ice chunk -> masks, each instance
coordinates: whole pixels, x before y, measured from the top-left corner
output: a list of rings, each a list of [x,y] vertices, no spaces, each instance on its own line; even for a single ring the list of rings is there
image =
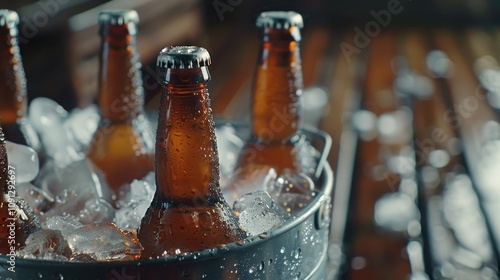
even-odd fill
[[[397,76],[395,83],[395,88],[400,92],[406,94],[413,95],[418,98],[424,99],[430,97],[434,91],[434,87],[431,80],[425,76],[423,76],[411,71],[401,71]]]
[[[383,114],[379,116],[377,124],[379,141],[384,144],[391,145],[396,145],[401,144],[408,143],[412,134],[411,126],[412,120],[412,115],[410,110],[404,107],[393,112]]]
[[[277,174],[275,169],[269,166],[263,165],[248,165],[248,166],[240,168],[236,170],[229,184],[224,188],[222,188],[223,194],[229,205],[232,205],[237,198],[243,194],[252,192],[258,190],[265,190],[269,188],[274,184],[277,177]]]
[[[104,197],[109,197],[108,190],[102,178],[92,171],[89,162],[85,160],[73,162],[68,166],[60,167],[53,161],[47,163],[43,168],[37,181],[38,185],[49,193],[56,197],[56,200],[53,208],[42,216],[42,220],[55,216],[66,216],[71,215],[78,218],[83,223],[95,222],[89,219],[94,219],[99,222],[104,221],[111,221],[114,214],[111,207],[98,199]],[[87,207],[92,207],[89,209],[84,209]]]
[[[40,137],[46,155],[57,162],[65,165],[71,162],[82,158],[83,154],[79,153],[68,138],[68,136],[63,127],[64,120],[67,116],[67,111],[54,101],[50,99],[41,97],[43,98],[37,98],[32,101],[29,108],[29,120]]]
[[[60,195],[56,197],[55,203],[53,208],[43,215],[41,217],[42,222],[44,222],[48,219],[52,217],[58,216],[69,217],[80,217],[80,213],[84,210],[87,202],[93,200],[97,198],[95,194],[89,190],[87,191],[82,191],[78,193],[74,191],[63,191]]]
[[[115,221],[118,226],[123,229],[138,229],[141,223],[141,221],[152,201],[140,200],[137,201],[132,201],[124,205],[123,207],[116,211],[115,217]]]
[[[276,204],[268,193],[262,190],[258,190],[251,193],[245,194],[238,198],[234,203],[233,210],[239,218],[240,225],[248,234],[253,236],[279,226],[288,218],[288,214]]]
[[[80,212],[78,216],[78,220],[83,224],[97,223],[106,222],[112,222],[115,214],[115,209],[108,202],[101,198],[95,198],[86,202],[84,208]]]
[[[68,243],[74,254],[86,254],[99,261],[120,260],[129,260],[138,259],[142,250],[143,249],[134,233],[123,231],[110,222],[104,222],[106,223],[90,224],[73,231],[68,238]]]
[[[92,170],[90,162],[86,159],[80,161],[76,161],[66,166],[62,166],[53,161],[47,162],[42,169],[35,183],[38,186],[53,196],[59,195],[65,191],[73,191],[77,193],[88,192],[94,193],[99,197],[108,197],[105,196],[108,189],[102,177]]]
[[[118,202],[120,209],[116,210],[114,221],[121,229],[137,229],[140,225],[141,221],[153,198],[156,190],[155,176],[155,172],[151,172],[141,180],[135,180],[131,183],[130,192],[126,195],[124,199]]]
[[[315,149],[312,145],[307,139],[306,135],[301,135],[300,139],[295,144],[294,150],[291,152],[297,155],[300,155],[299,159],[300,161],[300,165],[302,169],[300,171],[308,175],[309,176],[315,174],[317,163],[320,157],[320,152]]]
[[[27,255],[31,254],[35,256],[39,255],[52,254],[68,257],[71,255],[71,250],[69,247],[67,242],[59,230],[42,229],[33,233],[28,237],[26,241],[26,245],[23,249],[19,251],[19,256]]]
[[[67,133],[69,138],[74,146],[80,151],[86,151],[89,146],[91,141],[94,134],[97,129],[100,118],[97,106],[93,104],[83,109],[77,108],[73,109],[67,118],[65,119],[63,127]]]
[[[131,183],[130,190],[129,194],[127,195],[128,201],[142,201],[142,200],[150,202],[152,200],[156,190],[155,173],[151,172],[141,180],[135,180]]]
[[[405,194],[397,192],[395,193],[387,194],[383,196],[376,202],[374,212],[374,218],[377,225],[387,230],[403,232],[407,230],[408,226],[411,221],[419,219],[419,211],[414,202],[410,197]]]
[[[309,177],[302,173],[289,169],[285,169],[277,179],[274,184],[269,185],[266,189],[274,200],[289,213],[296,213],[309,204],[316,194],[313,181]]]
[[[397,154],[393,154],[389,151],[386,155],[386,165],[389,170],[393,173],[398,174],[405,178],[409,178],[413,176],[415,172],[415,168],[416,164],[415,159],[415,152],[413,148],[409,146],[401,147]]]
[[[55,126],[60,124],[63,119],[67,117],[68,113],[65,109],[56,102],[51,99],[43,97],[39,97],[32,100],[29,109],[29,120],[35,130],[41,131],[48,126]]]
[[[38,156],[35,150],[29,147],[24,145],[20,145],[6,140],[6,146],[7,152],[9,159],[9,164],[15,168],[16,176],[16,184],[32,181],[38,175],[39,171],[39,161]]]
[[[83,226],[75,217],[69,217],[56,216],[48,218],[45,222],[44,227],[47,229],[56,230],[60,231],[62,235],[66,238],[75,230]]]
[[[236,131],[232,126],[228,125],[224,125],[216,128],[217,144],[219,155],[220,168],[221,178],[221,186],[225,186],[228,182],[232,174],[236,164],[237,159],[241,149],[244,144],[243,140],[236,135]]]
[[[55,199],[47,193],[41,189],[35,186],[30,183],[21,183],[16,186],[16,190],[19,196],[26,201],[27,204],[34,210],[36,214],[42,214],[46,212],[51,209],[54,205]]]
[[[358,132],[360,136],[363,140],[368,141],[373,140],[377,135],[377,130],[376,126],[377,120],[377,116],[373,113],[369,111],[363,110],[359,110],[353,113],[351,122],[354,129]]]
[[[306,126],[317,127],[324,113],[328,100],[328,95],[323,88],[317,87],[311,87],[303,90],[301,101],[301,108],[302,112],[301,125]]]

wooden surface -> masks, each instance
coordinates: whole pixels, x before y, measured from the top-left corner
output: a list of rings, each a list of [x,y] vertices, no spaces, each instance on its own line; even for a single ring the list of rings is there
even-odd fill
[[[428,279],[473,279],[495,275],[498,267],[499,226],[497,198],[487,203],[484,197],[488,197],[477,183],[480,175],[475,166],[481,159],[481,146],[487,141],[480,138],[481,127],[489,120],[497,121],[498,115],[483,97],[467,113],[467,117],[461,117],[459,104],[475,96],[484,96],[477,75],[474,71],[474,60],[488,54],[498,59],[500,46],[500,30],[495,28],[441,29],[427,30],[410,28],[384,31],[371,39],[370,43],[348,59],[338,46],[343,42],[354,45],[354,33],[349,30],[334,30],[317,26],[303,33],[302,52],[305,87],[319,86],[327,90],[329,100],[319,127],[332,136],[334,145],[328,159],[336,173],[332,235],[331,269],[329,277],[341,279],[427,279],[421,275],[427,275]],[[254,31],[240,40],[231,40],[230,47],[215,40],[208,42],[209,50],[213,43],[214,64],[211,68],[212,78],[211,91],[215,113],[225,118],[248,119],[250,90],[257,58],[258,40]],[[480,205],[474,225],[484,229],[486,239],[474,244],[480,247],[489,244],[491,255],[479,260],[460,256],[474,256],[474,250],[461,235],[467,235],[467,230],[446,223],[442,209],[435,206],[444,203],[447,191],[458,173],[472,178],[473,195]],[[376,203],[387,194],[408,194],[408,188],[400,186],[401,178],[418,183],[414,195],[408,195],[419,209],[419,217],[411,223],[411,230],[391,231],[377,224],[374,219]],[[380,120],[380,116],[400,110],[407,112],[413,117],[408,130],[404,130],[401,136],[389,143],[380,140],[381,136],[370,139],[361,139],[352,124],[352,115],[359,109],[370,111]],[[431,50],[441,50],[449,59],[449,76],[439,78],[428,69],[427,56]],[[401,92],[395,85],[395,80],[409,70],[426,81],[427,88],[415,87],[416,95]],[[388,166],[388,160],[393,156],[407,153],[410,146],[416,167],[410,174],[400,175]],[[430,156],[435,150],[444,151],[449,157],[448,163],[438,168],[432,166]],[[430,180],[429,169],[437,175],[438,184]],[[435,232],[445,232],[448,236],[445,241]],[[456,124],[456,118],[461,118],[460,125]],[[428,93],[418,97],[420,91]]]

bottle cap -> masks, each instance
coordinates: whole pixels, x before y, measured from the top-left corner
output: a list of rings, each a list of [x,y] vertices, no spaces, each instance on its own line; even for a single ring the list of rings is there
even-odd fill
[[[211,64],[211,60],[209,52],[205,48],[194,46],[172,46],[163,49],[159,54],[157,58],[157,67],[161,68],[176,69],[187,69],[198,68],[210,65]]]
[[[99,24],[121,25],[129,23],[133,23],[136,24],[139,22],[139,17],[138,13],[134,10],[106,10],[99,13]]]
[[[278,29],[288,29],[295,26],[299,28],[303,28],[303,18],[299,13],[291,11],[268,11],[266,12],[262,12],[258,17],[256,22],[256,26],[261,27],[268,27]]]
[[[17,12],[10,10],[4,9],[0,9],[0,26],[15,27],[19,22],[19,18]]]

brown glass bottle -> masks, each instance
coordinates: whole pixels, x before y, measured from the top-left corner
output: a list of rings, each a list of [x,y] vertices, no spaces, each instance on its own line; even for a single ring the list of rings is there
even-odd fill
[[[182,46],[165,48],[159,55],[157,60],[159,83],[163,85],[156,142],[156,181],[157,189],[153,200],[143,219],[138,232],[138,237],[144,249],[142,259],[201,250],[236,241],[244,237],[244,233],[240,230],[236,217],[222,196],[219,185],[219,166],[214,123],[207,86],[210,76],[207,66],[211,63],[209,53],[205,49],[197,47]]]
[[[111,191],[109,199],[112,202],[121,197],[129,190],[122,187],[135,179],[142,178],[153,169],[153,135],[143,112],[144,95],[140,70],[141,65],[136,47],[136,38],[138,15],[135,11],[104,11],[99,14],[100,32],[102,39],[99,75],[99,104],[101,112],[101,121],[97,130],[94,135],[88,152],[88,156],[92,163],[102,172]]]
[[[15,169],[9,165],[5,145],[5,140],[2,128],[0,126],[0,186],[2,190],[0,194],[0,254],[15,255],[15,252],[25,245],[25,242],[29,234],[40,228],[40,224],[33,211],[26,202],[18,197],[15,192]]]
[[[252,108],[252,135],[242,150],[237,163],[237,168],[243,168],[255,164],[262,164],[272,166],[277,170],[278,174],[286,168],[302,171],[300,150],[296,145],[302,138],[299,128],[300,118],[300,98],[303,87],[301,62],[299,44],[301,39],[300,29],[303,25],[302,16],[294,12],[264,12],[259,15],[256,25],[262,29],[262,39],[256,76],[253,87]]]
[[[25,117],[27,108],[27,97],[26,80],[20,53],[18,43],[18,31],[17,27],[19,20],[17,13],[9,10],[0,10],[0,121],[2,122],[5,138],[10,141],[20,144],[27,145],[39,151],[41,146],[38,138],[35,132],[28,123]]]

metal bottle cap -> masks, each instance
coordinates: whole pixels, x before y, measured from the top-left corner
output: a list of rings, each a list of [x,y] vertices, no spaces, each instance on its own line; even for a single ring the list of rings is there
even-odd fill
[[[198,68],[210,65],[211,64],[211,60],[209,52],[205,48],[194,46],[172,46],[163,49],[159,54],[157,58],[157,63],[156,63],[159,68],[178,69],[187,69]]]
[[[257,19],[256,26],[261,27],[268,27],[278,29],[288,29],[294,26],[301,28],[303,27],[303,18],[299,13],[291,11],[270,11],[266,12],[262,12]]]
[[[132,23],[137,24],[139,21],[139,17],[138,13],[134,10],[106,10],[99,13],[99,24],[121,25],[129,23]]]
[[[0,26],[15,27],[19,22],[19,17],[17,13],[17,12],[10,10],[4,9],[0,9]]]

